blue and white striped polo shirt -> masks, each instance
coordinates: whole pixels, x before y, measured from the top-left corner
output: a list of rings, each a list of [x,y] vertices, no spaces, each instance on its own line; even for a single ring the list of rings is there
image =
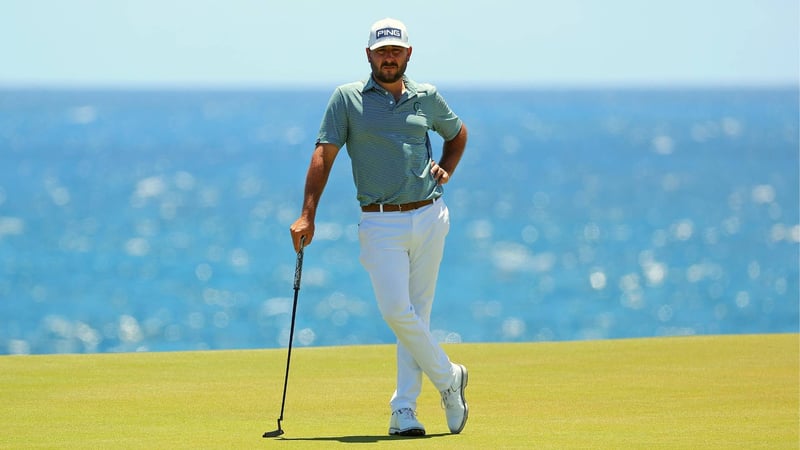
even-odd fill
[[[462,123],[459,117],[455,115],[433,85],[415,82],[404,76],[406,92],[398,102],[370,76],[368,80],[350,83],[337,87],[331,97],[323,118],[316,143],[329,143],[341,148],[345,146],[351,159],[353,177],[357,190],[357,198],[361,206],[375,203],[388,204],[400,204],[435,198],[442,196],[442,187],[435,182],[430,172],[430,163],[433,158],[428,130],[436,131],[445,141],[453,139],[461,129]]]

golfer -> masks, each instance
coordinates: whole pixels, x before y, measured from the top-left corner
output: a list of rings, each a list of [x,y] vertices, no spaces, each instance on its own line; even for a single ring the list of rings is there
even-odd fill
[[[450,432],[461,433],[469,415],[464,393],[468,378],[466,367],[451,362],[430,331],[430,315],[446,236],[449,230],[449,211],[442,197],[444,184],[448,183],[466,147],[467,131],[461,120],[450,108],[433,85],[414,82],[405,73],[412,51],[405,25],[397,20],[387,18],[372,24],[365,56],[371,67],[371,75],[364,80],[339,86],[333,93],[324,114],[307,175],[301,215],[290,227],[295,251],[299,250],[302,237],[307,245],[313,241],[316,211],[334,161],[340,149],[346,146],[362,212],[359,225],[360,261],[370,276],[381,315],[397,337],[397,372],[396,389],[390,400],[391,414],[389,434],[409,436],[425,435],[425,428],[416,418],[416,407],[424,373],[440,392]],[[428,134],[429,129],[437,133],[444,139],[441,157],[435,161]]]

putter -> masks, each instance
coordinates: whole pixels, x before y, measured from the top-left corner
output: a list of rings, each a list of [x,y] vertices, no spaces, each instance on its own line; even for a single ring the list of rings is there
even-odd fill
[[[300,248],[297,254],[294,279],[294,296],[291,320],[287,359],[282,401],[281,406],[280,415],[277,421],[277,429],[272,431],[268,431],[263,434],[262,438],[268,438],[281,436],[285,432],[280,425],[283,419],[290,363],[295,322],[302,270],[303,258],[303,251],[305,236],[302,236],[300,242]]]

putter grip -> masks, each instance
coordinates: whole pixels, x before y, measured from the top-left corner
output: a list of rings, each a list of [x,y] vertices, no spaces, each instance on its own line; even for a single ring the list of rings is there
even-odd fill
[[[303,235],[300,242],[300,248],[297,254],[296,264],[294,278],[294,288],[296,291],[300,289],[300,285],[302,273],[302,268],[304,251],[303,250],[305,238]]]

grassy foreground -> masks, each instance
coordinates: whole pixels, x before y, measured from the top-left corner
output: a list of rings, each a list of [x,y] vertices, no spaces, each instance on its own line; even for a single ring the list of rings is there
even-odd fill
[[[293,349],[282,438],[262,439],[262,432],[275,429],[280,407],[287,350],[28,356],[0,356],[0,448],[326,448],[343,444],[366,444],[373,447],[493,448],[799,448],[799,335],[780,334],[509,344],[460,344],[445,346],[452,359],[468,366],[470,378],[467,394],[471,415],[461,435],[449,435],[436,391],[427,380],[417,413],[429,432],[425,438],[395,438],[387,436],[389,397],[393,388],[394,347],[390,345]]]

